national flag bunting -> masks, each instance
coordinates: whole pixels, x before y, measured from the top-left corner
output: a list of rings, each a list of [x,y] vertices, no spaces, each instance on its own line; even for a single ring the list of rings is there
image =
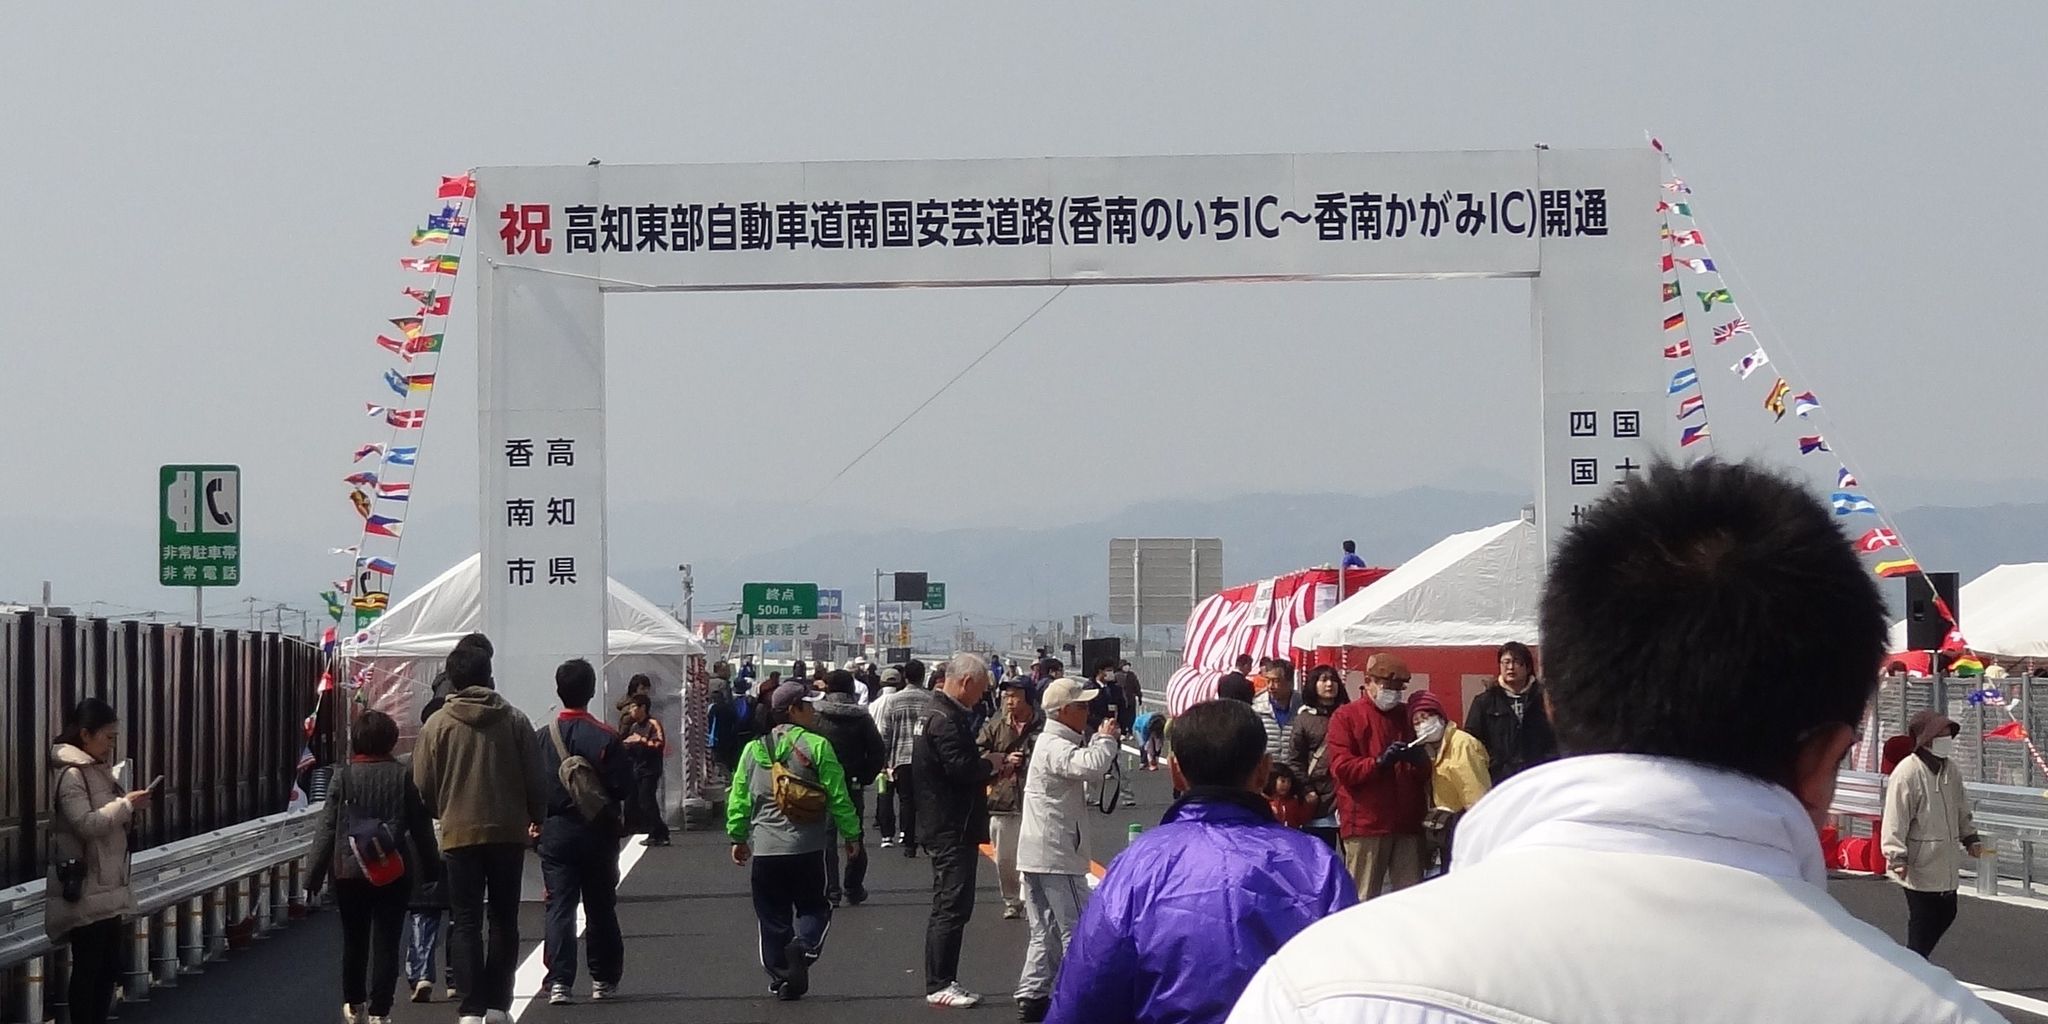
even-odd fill
[[[439,295],[433,297],[431,302],[421,302],[421,316],[445,317],[450,315],[452,299],[451,295]]]
[[[338,621],[344,613],[344,607],[337,592],[330,590],[320,595],[331,618]],[[331,640],[334,633],[334,627],[329,627],[326,634],[327,639]]]
[[[423,318],[416,316],[411,317],[394,318],[389,321],[403,333],[408,340],[416,339],[421,336],[423,329]]]
[[[412,391],[422,391],[431,390],[435,379],[435,374],[431,373],[408,375],[405,379],[407,387]]]
[[[1809,414],[1821,408],[1814,393],[1809,391],[1793,396],[1794,413],[1801,418],[1807,418]]]
[[[410,482],[385,482],[377,485],[378,497],[384,500],[404,502],[409,500]]]
[[[1718,272],[1714,262],[1711,258],[1698,258],[1696,259],[1681,259],[1676,262],[1687,267],[1697,274],[1714,273]]]
[[[351,490],[349,500],[360,517],[368,518],[371,508],[371,501],[362,489],[358,488]]]
[[[397,429],[418,429],[423,426],[426,410],[422,409],[413,410],[401,409],[391,409],[386,416],[387,424]]]
[[[405,355],[408,361],[415,355],[429,353],[439,353],[442,349],[443,334],[422,334],[408,340],[405,344]]]
[[[357,472],[344,478],[345,483],[357,486],[375,486],[379,480],[378,474],[371,472]]]
[[[414,247],[431,244],[446,244],[450,238],[450,232],[444,229],[438,229],[420,228],[415,231],[411,243]]]
[[[351,546],[339,548],[330,548],[330,554],[355,556],[359,554],[359,547],[352,544]],[[339,589],[345,593],[349,591],[345,581],[341,581],[336,584]]]
[[[2023,724],[2015,719],[1983,733],[1984,739],[1999,739],[2014,740],[2023,742],[2029,739],[2029,735]]]
[[[1704,412],[1704,400],[1702,396],[1692,395],[1682,400],[1677,409],[1676,418],[1682,420],[1695,413]]]
[[[1711,311],[1712,304],[1717,301],[1732,304],[1732,296],[1726,287],[1709,291],[1696,292],[1702,303],[1704,311]]]
[[[383,611],[388,603],[388,594],[383,592],[371,592],[356,597],[351,604],[359,611]]]
[[[1746,356],[1730,369],[1745,380],[1757,369],[1769,362],[1767,355],[1761,347]]]
[[[1669,273],[1674,270],[1674,258],[1671,253],[1667,252],[1661,256],[1661,267],[1662,271]]]
[[[400,397],[405,397],[408,393],[405,376],[394,370],[386,370],[383,379],[385,384]]]
[[[1901,547],[1902,543],[1893,530],[1886,528],[1875,528],[1862,535],[1858,541],[1858,548],[1863,553],[1868,554],[1892,547]]]
[[[1719,345],[1729,340],[1737,333],[1753,333],[1747,320],[1739,317],[1714,329],[1713,334],[1713,343]]]
[[[1662,284],[1662,300],[1667,302],[1682,298],[1682,289],[1676,282],[1668,281]]]
[[[455,275],[459,272],[460,257],[452,254],[444,254],[433,258],[435,262],[435,273],[442,275]]]
[[[395,538],[399,537],[403,520],[379,515],[372,515],[366,518],[365,531],[376,535]]]
[[[383,416],[388,412],[387,407],[370,403],[366,403],[366,415],[373,417],[378,417]]]
[[[416,464],[417,446],[395,447],[389,449],[384,460],[386,465],[397,465],[412,466]]]
[[[1665,319],[1664,324],[1665,331],[1684,329],[1685,321],[1685,315],[1681,312],[1672,314]]]
[[[455,177],[442,176],[437,198],[474,198],[476,194],[476,186],[472,175],[464,174]]]
[[[1972,654],[1967,652],[1949,661],[1949,669],[1952,675],[1964,677],[1974,677],[1982,675],[1985,667],[1983,662]]]
[[[1847,467],[1840,467],[1838,474],[1838,481],[1837,485],[1838,489],[1844,490],[1858,485],[1858,481]]]
[[[1679,443],[1681,448],[1688,447],[1710,436],[1708,427],[1705,423],[1684,428]]]
[[[1675,345],[1665,347],[1664,352],[1665,358],[1670,359],[1686,358],[1691,356],[1692,352],[1689,340],[1683,339]]]
[[[467,218],[461,215],[459,207],[447,206],[438,215],[431,215],[427,218],[426,229],[430,231],[438,230],[446,231],[449,235],[459,237],[466,236]]]
[[[407,342],[381,335],[376,338],[376,343],[396,355],[404,356]]]
[[[380,455],[384,453],[384,446],[380,444],[366,444],[356,450],[352,462],[359,462],[372,455]]]
[[[1669,386],[1668,394],[1675,395],[1695,386],[1697,382],[1697,372],[1695,368],[1688,367],[1678,371],[1674,375]]]
[[[1784,378],[1780,377],[1776,381],[1763,406],[1769,411],[1773,412],[1775,419],[1781,420],[1786,413],[1786,397],[1789,392],[1789,384]]]
[[[429,273],[438,273],[439,258],[430,256],[415,258],[401,258],[400,263],[403,270],[412,272]]]
[[[1842,516],[1853,514],[1877,514],[1876,506],[1867,498],[1857,493],[1845,491],[1835,491],[1831,496],[1831,501],[1835,514]]]
[[[1683,179],[1674,177],[1674,178],[1663,183],[1664,190],[1675,194],[1690,194],[1692,190],[1686,184]]]
[[[389,559],[378,557],[363,559],[360,564],[365,571],[387,576],[394,575],[396,570],[395,563]]]
[[[351,576],[334,581],[332,585],[340,594],[348,594],[352,593],[353,587],[353,577]],[[357,553],[357,548],[348,549],[349,553],[353,554]]]
[[[403,294],[423,306],[431,305],[438,297],[438,291],[432,288],[424,289],[413,287],[403,288]]]
[[[1696,230],[1674,231],[1670,237],[1675,245],[1680,246],[1704,247],[1706,244],[1700,231]]]
[[[331,626],[323,631],[321,646],[322,654],[332,654],[337,642],[336,628]],[[300,762],[302,772],[308,766],[308,762],[313,760],[312,755],[308,749],[302,756]],[[340,616],[336,615],[337,621]]]
[[[1800,437],[1798,443],[1802,455],[1831,451],[1824,438],[1818,435]]]
[[[1916,561],[1910,559],[1904,559],[1878,562],[1874,569],[1876,575],[1882,578],[1891,578],[1913,574],[1920,571]]]

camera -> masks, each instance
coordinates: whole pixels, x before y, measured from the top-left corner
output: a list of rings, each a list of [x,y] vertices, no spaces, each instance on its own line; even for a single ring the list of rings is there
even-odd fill
[[[81,860],[73,858],[58,862],[55,871],[62,899],[68,903],[76,903],[82,899],[83,887],[87,872],[86,864]]]

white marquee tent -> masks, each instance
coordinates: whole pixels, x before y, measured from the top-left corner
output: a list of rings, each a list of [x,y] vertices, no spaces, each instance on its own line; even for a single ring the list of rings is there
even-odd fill
[[[1521,519],[1447,537],[1321,615],[1296,628],[1291,639],[1296,649],[1341,648],[1491,647],[1507,640],[1536,641],[1536,612],[1542,576],[1541,540],[1534,521]]]
[[[2003,658],[2048,658],[2048,562],[2001,564],[1962,586],[1957,596],[1963,634],[1974,651]],[[1892,627],[1890,646],[1892,651],[1906,651],[1906,624],[1903,619]]]

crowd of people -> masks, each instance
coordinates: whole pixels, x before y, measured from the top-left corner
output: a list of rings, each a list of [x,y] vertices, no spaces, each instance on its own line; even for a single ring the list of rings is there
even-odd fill
[[[1355,694],[1333,668],[1245,658],[1204,700],[1167,722],[1141,712],[1142,692],[1125,662],[1105,662],[1074,678],[1049,656],[1007,676],[980,656],[751,677],[714,665],[708,740],[728,786],[724,822],[732,862],[748,869],[762,966],[775,999],[804,999],[836,908],[866,902],[868,794],[881,846],[928,859],[933,881],[922,978],[927,1004],[960,1009],[984,1002],[960,977],[984,844],[990,842],[1004,913],[1029,929],[1013,997],[1021,1021],[1478,1024],[1489,1020],[1999,1020],[1979,998],[1925,959],[1953,918],[1961,858],[1982,852],[1951,755],[1957,724],[1931,711],[1916,716],[1887,794],[1880,846],[1912,913],[1906,947],[1851,916],[1828,894],[1817,834],[1873,693],[1887,629],[1882,599],[1832,519],[1798,485],[1751,466],[1711,463],[1655,469],[1621,485],[1557,543],[1540,608],[1546,672],[1522,643],[1501,645],[1496,679],[1455,717],[1395,653],[1372,654]],[[630,824],[666,843],[652,785],[668,737],[636,679],[615,725],[591,715],[598,674],[580,659],[556,670],[560,713],[539,728],[495,692],[490,641],[472,634],[452,651],[408,765],[394,758],[397,724],[373,709],[356,713],[350,758],[329,785],[309,886],[331,886],[343,929],[343,1020],[355,1024],[388,1021],[401,965],[418,1001],[430,998],[440,906],[447,911],[451,992],[463,1024],[508,1019],[519,938],[518,896],[527,849],[537,846],[545,888],[545,992],[551,1004],[574,1001],[580,936],[594,1001],[617,996],[626,958],[616,915],[619,845]],[[124,827],[151,802],[149,789],[125,791],[110,768],[119,723],[108,705],[89,698],[73,709],[51,758],[58,792],[48,929],[71,946],[71,1019],[104,1021],[129,915]],[[1172,776],[1173,804],[1090,884],[1095,865],[1084,821],[1131,737]]]

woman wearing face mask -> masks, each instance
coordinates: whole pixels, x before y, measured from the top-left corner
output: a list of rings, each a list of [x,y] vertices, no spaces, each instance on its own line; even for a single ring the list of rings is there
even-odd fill
[[[1907,728],[1916,745],[1913,755],[1902,761],[1886,783],[1881,845],[1889,873],[1903,884],[1909,916],[1905,946],[1924,957],[1929,956],[1957,915],[1957,892],[1963,853],[1975,858],[1983,854],[1959,771],[1951,762],[1958,724],[1930,709],[1915,713]]]
[[[109,1019],[114,988],[123,968],[124,918],[134,915],[137,906],[130,885],[128,827],[136,815],[149,807],[149,790],[124,792],[109,766],[118,740],[119,722],[112,707],[102,700],[88,697],[78,703],[51,754],[49,767],[55,786],[45,929],[52,941],[68,941],[72,966],[68,992],[71,1020],[80,1024],[98,1024]]]
[[[1431,807],[1425,817],[1425,834],[1438,872],[1450,870],[1452,845],[1457,821],[1489,790],[1491,783],[1486,749],[1474,736],[1450,722],[1441,702],[1429,691],[1418,691],[1405,702],[1416,732],[1416,743],[1429,752],[1432,766],[1431,785]]]

